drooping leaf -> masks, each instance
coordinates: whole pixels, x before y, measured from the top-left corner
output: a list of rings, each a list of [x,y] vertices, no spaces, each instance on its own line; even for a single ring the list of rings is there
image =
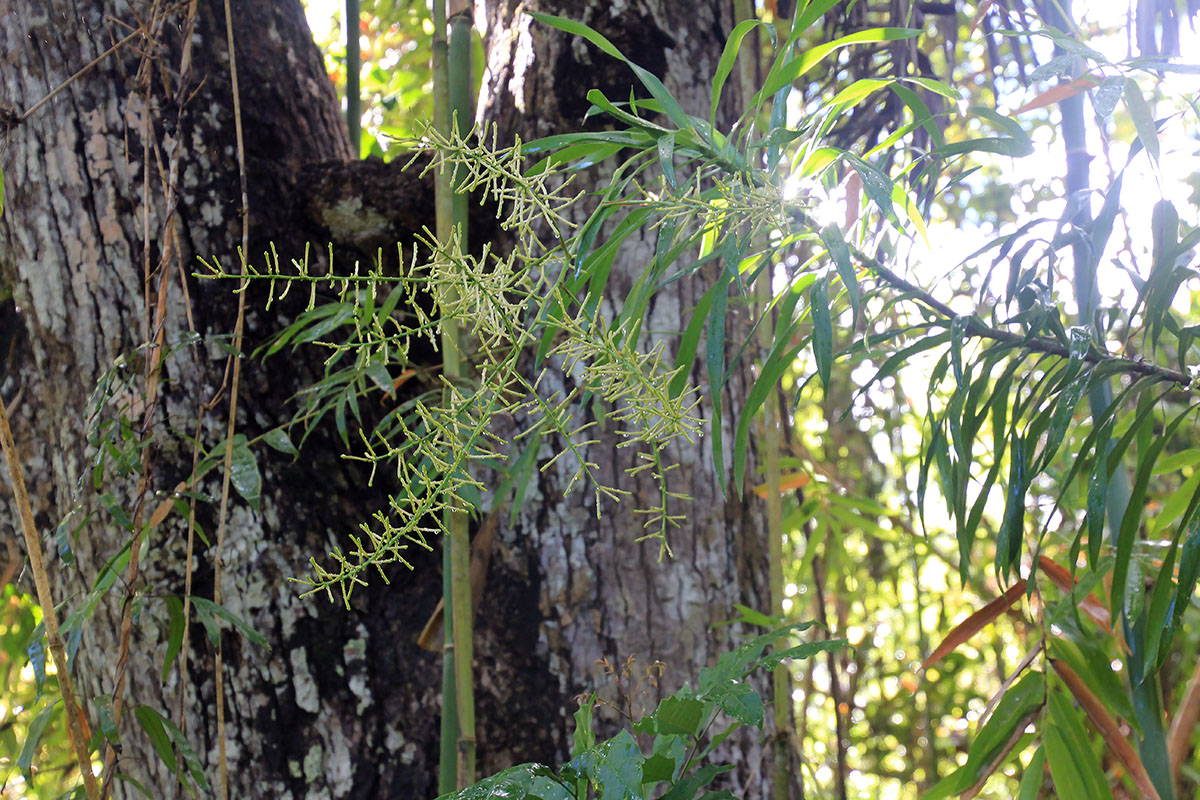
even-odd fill
[[[192,595],[191,600],[197,614],[197,618],[204,624],[208,632],[210,639],[215,645],[219,628],[216,618],[224,620],[240,632],[248,640],[257,646],[270,648],[266,638],[251,627],[241,618],[223,606],[215,604],[211,599]]]
[[[812,344],[818,373],[824,387],[828,390],[831,373],[833,357],[832,324],[829,302],[827,277],[822,277],[813,284],[809,297],[813,325]]]
[[[230,464],[230,482],[238,492],[255,510],[259,509],[262,481],[256,459],[249,447],[244,436],[238,434],[234,439],[232,457]]]
[[[1124,87],[1124,97],[1127,108],[1133,121],[1138,138],[1152,160],[1157,163],[1159,159],[1159,142],[1157,129],[1152,112],[1137,83],[1133,78],[1127,78]]]
[[[934,665],[960,645],[965,642],[1004,613],[1025,593],[1026,583],[1024,579],[1019,579],[1002,594],[968,617],[952,629],[938,646],[923,662],[921,668],[926,669]]]
[[[1110,752],[1122,765],[1141,793],[1152,800],[1158,800],[1159,795],[1137,753],[1120,731],[1120,727],[1108,712],[1104,705],[1088,687],[1084,681],[1067,665],[1059,661],[1051,661],[1052,665],[1083,710],[1092,724],[1094,730],[1101,736]]]
[[[177,596],[168,596],[165,601],[168,613],[168,639],[162,672],[161,681],[165,683],[175,660],[181,650],[184,628],[183,601]]]
[[[25,739],[17,758],[17,765],[28,782],[32,782],[32,764],[43,734],[50,721],[60,700],[56,699],[40,710],[29,724]]]

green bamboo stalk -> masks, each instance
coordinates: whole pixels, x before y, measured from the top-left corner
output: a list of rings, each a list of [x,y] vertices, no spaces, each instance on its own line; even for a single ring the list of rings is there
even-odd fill
[[[361,57],[359,41],[360,0],[346,0],[345,6],[346,44],[346,67],[347,71],[346,94],[347,107],[346,114],[349,137],[355,159],[360,156],[361,129],[361,96],[360,85]]]
[[[454,653],[456,708],[458,725],[457,786],[461,789],[474,783],[476,758],[473,676],[473,617],[470,578],[470,548],[467,513],[451,512],[450,526],[452,580],[451,603]],[[471,70],[470,55],[473,23],[464,1],[452,0],[452,9],[448,73],[448,95],[452,126],[463,134],[469,126]],[[450,346],[444,353],[444,373],[451,382],[465,375],[461,357],[459,332],[455,323]],[[468,250],[468,199],[466,194],[455,192],[452,198],[453,225],[458,229],[462,250]]]
[[[443,601],[444,605],[445,656],[443,662],[443,713],[439,773],[440,786],[463,789],[475,780],[475,745],[472,623],[468,518],[465,511],[446,509],[444,523],[448,534],[444,549]],[[433,33],[435,126],[449,136],[458,119],[469,118],[471,22],[464,4],[455,2],[451,43],[447,41],[447,12],[445,0],[435,0]],[[451,174],[443,172],[436,175],[435,200],[438,239],[448,243],[457,228],[462,248],[467,249],[467,197],[455,195]],[[442,325],[443,375],[453,384],[464,376],[458,320],[446,318]]]

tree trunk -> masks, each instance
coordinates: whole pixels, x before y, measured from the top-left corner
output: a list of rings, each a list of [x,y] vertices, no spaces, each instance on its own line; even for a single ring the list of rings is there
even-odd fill
[[[0,229],[0,275],[12,294],[0,316],[8,344],[3,384],[48,554],[57,551],[51,534],[64,514],[81,501],[95,510],[86,414],[89,392],[118,356],[148,340],[163,280],[166,343],[178,343],[192,322],[207,343],[170,354],[152,416],[151,487],[167,491],[189,475],[198,407],[223,387],[224,351],[211,340],[232,330],[236,301],[231,285],[184,279],[202,255],[235,265],[242,219],[225,19],[221,0],[199,0],[189,70],[181,70],[186,9],[150,0],[0,0],[0,159],[8,192]],[[437,555],[415,554],[412,572],[398,569],[355,594],[350,612],[321,598],[302,599],[287,578],[305,573],[309,557],[329,551],[387,498],[342,453],[337,436],[322,428],[309,439],[297,461],[264,448],[262,509],[232,505],[222,567],[225,606],[268,638],[268,651],[227,630],[223,636],[230,797],[430,798],[436,784],[439,660],[413,643],[441,593]],[[476,644],[480,769],[486,773],[522,760],[557,762],[567,754],[575,694],[596,689],[615,701],[614,682],[602,666],[634,657],[635,711],[651,711],[658,695],[690,680],[728,644],[729,629],[707,630],[738,602],[765,608],[767,571],[761,509],[720,499],[706,453],[689,452],[672,481],[696,498],[672,543],[677,557],[658,564],[656,547],[632,544],[640,525],[627,508],[604,508],[601,520],[578,493],[563,498],[564,476],[548,470],[514,526],[501,528]],[[248,180],[251,255],[274,243],[283,262],[334,241],[335,262],[345,266],[432,222],[430,185],[381,162],[353,162],[333,92],[296,0],[235,0],[232,5]],[[174,514],[150,533],[132,593],[138,597],[117,766],[161,797],[174,796],[174,780],[129,712],[143,703],[174,719],[180,682],[186,683],[184,727],[212,785],[218,782],[213,648],[193,616],[187,674],[160,681],[168,631],[166,597],[184,593],[186,520]],[[630,74],[582,42],[548,30],[501,2],[490,9],[486,114],[525,139],[579,125],[590,87],[629,86]],[[590,0],[548,10],[590,23],[659,75],[692,113],[707,113],[707,88],[729,22],[710,1],[641,0],[619,14],[607,3]],[[289,419],[291,394],[320,375],[323,352],[301,349],[244,365],[237,426],[251,438]],[[86,624],[75,670],[93,729],[97,729],[96,697],[114,692],[124,585],[119,580]],[[101,512],[71,541],[76,567],[56,563],[57,597],[70,610],[80,607],[99,570],[130,536]],[[728,786],[747,797],[761,797],[771,774],[757,739],[748,735],[725,746],[740,766]],[[655,301],[646,329],[678,329],[703,289],[681,281]],[[302,308],[299,298],[265,309],[263,293],[252,293],[247,306],[247,351]],[[652,233],[618,259],[612,283],[618,303],[653,247]],[[151,41],[137,36],[97,63],[24,120],[19,116],[140,24],[156,24]],[[212,597],[213,549],[197,540],[192,594]],[[134,508],[137,480],[108,474],[103,489]],[[223,401],[197,433],[210,448],[224,438]],[[743,369],[730,378],[725,407],[739,409],[750,377]],[[178,208],[167,215],[168,182],[173,159],[179,159]],[[613,476],[625,467],[605,442],[594,458]],[[198,521],[215,545],[216,504],[200,506]],[[665,664],[657,687],[639,679],[656,661]],[[730,342],[749,329],[745,316],[731,322]],[[217,469],[198,488],[219,495]],[[1,535],[16,536],[7,513]]]
[[[749,630],[711,627],[735,614],[735,602],[769,611],[765,504],[724,497],[712,471],[711,432],[707,430],[697,446],[670,446],[666,457],[683,465],[670,473],[670,488],[694,498],[670,509],[688,515],[683,527],[669,534],[674,557],[659,561],[656,543],[635,544],[644,522],[633,499],[617,504],[602,498],[599,519],[592,494],[578,488],[564,496],[574,468],[560,461],[539,475],[534,499],[521,509],[515,524],[500,528],[502,557],[493,562],[488,588],[534,584],[541,616],[535,645],[550,671],[554,695],[521,698],[512,705],[541,704],[548,711],[539,718],[562,720],[555,728],[560,754],[568,749],[573,695],[594,691],[621,712],[651,713],[661,696],[690,681]],[[581,128],[589,105],[587,90],[598,87],[611,99],[646,94],[629,68],[580,39],[545,27],[520,12],[537,9],[583,22],[600,31],[627,56],[661,78],[688,113],[708,117],[712,76],[731,25],[733,2],[641,0],[617,8],[606,0],[530,4],[509,0],[488,6],[489,48],[480,115],[525,140]],[[739,766],[726,785],[739,797],[767,797],[771,774],[767,752],[755,736],[732,740],[718,755]],[[645,231],[627,240],[612,269],[601,310],[611,320],[655,252],[657,231]],[[715,274],[677,282],[651,299],[645,331],[681,331]],[[648,478],[632,484],[623,472],[636,463],[633,448],[617,448],[620,439],[609,429],[585,455],[600,465],[600,472],[637,494],[655,491]],[[480,676],[486,688],[497,648],[489,637],[509,612],[483,604]],[[723,400],[728,443],[730,419],[741,407],[752,380],[745,360],[735,364]],[[485,771],[501,767],[500,750],[488,744],[498,727],[485,721],[510,712],[485,701],[480,750]],[[730,318],[728,364],[749,335],[754,315],[740,305]],[[572,190],[591,193],[607,186],[603,167],[580,173]],[[545,384],[558,388],[571,385],[568,378],[552,371]],[[602,718],[610,735],[620,722],[612,711]],[[709,378],[697,364],[690,378],[703,387]],[[553,443],[541,452],[543,464],[562,444]],[[661,665],[662,679],[646,680],[654,665]],[[578,210],[573,221],[581,224],[589,207]],[[755,475],[753,442],[747,475]],[[725,97],[736,98],[736,88],[729,86]],[[632,658],[632,674],[620,675]],[[759,688],[766,697],[765,674]]]

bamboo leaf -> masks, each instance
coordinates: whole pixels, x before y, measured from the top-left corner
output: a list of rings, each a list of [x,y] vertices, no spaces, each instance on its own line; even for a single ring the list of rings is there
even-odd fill
[[[1045,752],[1043,747],[1039,747],[1035,752],[1021,779],[1017,800],[1038,800],[1041,794],[1045,764]]]
[[[298,456],[298,450],[292,442],[286,429],[282,428],[274,428],[263,435],[262,440],[269,446],[278,451],[288,455]]]
[[[847,291],[855,323],[860,319],[860,290],[855,269],[850,259],[849,249],[838,226],[831,225],[822,229],[819,235],[827,250]]]
[[[1115,558],[1110,609],[1115,614],[1118,610],[1129,611],[1129,578],[1133,547],[1143,511],[1146,492],[1154,465],[1166,444],[1172,440],[1175,432],[1185,419],[1189,417],[1192,408],[1190,407],[1175,418],[1153,442],[1140,461],[1126,511],[1121,522]],[[1132,622],[1133,616],[1126,615],[1126,619]]]
[[[269,649],[269,644],[266,638],[247,624],[244,620],[223,606],[218,605],[209,599],[197,596],[192,596],[191,601],[196,609],[198,618],[203,620],[203,616],[213,617],[213,623],[205,625],[208,630],[210,640],[215,644],[217,640],[216,632],[218,628],[214,618],[219,618],[224,620],[240,631],[245,638],[254,644]]]
[[[822,277],[813,284],[809,295],[813,326],[812,342],[818,373],[824,387],[828,392],[833,358],[832,325],[828,293],[828,277]]]
[[[1146,770],[1135,750],[1120,732],[1120,727],[1108,712],[1103,703],[1091,691],[1086,684],[1068,665],[1056,660],[1051,660],[1052,666],[1062,679],[1091,722],[1094,730],[1099,734],[1112,754],[1122,765],[1141,793],[1152,800],[1159,800],[1159,795]]]
[[[235,436],[230,467],[230,481],[237,491],[255,510],[259,509],[262,481],[255,456],[249,448],[244,436],[239,434]]]
[[[1089,742],[1087,733],[1077,712],[1062,691],[1048,692],[1049,722],[1043,735],[1047,747],[1055,737],[1069,754],[1071,769],[1062,763],[1062,753],[1055,755],[1048,752],[1051,765],[1051,772],[1060,797],[1085,797],[1091,800],[1112,800],[1112,793],[1107,778]],[[1076,794],[1069,788],[1077,785],[1082,789],[1082,793]],[[1064,783],[1060,785],[1059,774],[1064,775]]]
[[[171,668],[182,647],[182,642],[184,625],[183,610],[183,601],[177,596],[167,596],[166,601],[169,621],[168,640],[162,673],[161,682],[166,683]]]
[[[1132,77],[1125,80],[1124,97],[1126,105],[1132,119],[1138,138],[1153,161],[1157,164],[1160,151],[1157,130],[1151,110],[1144,97],[1136,81]]]
[[[748,33],[756,27],[765,24],[756,19],[746,19],[736,25],[727,39],[712,81],[711,106],[711,124],[716,125],[716,116],[724,86],[733,68],[744,37]],[[774,27],[768,29],[774,32]]]
[[[32,763],[42,736],[52,717],[55,709],[60,701],[56,699],[36,714],[30,723],[26,733],[26,737],[17,758],[17,765],[28,782],[32,785]]]
[[[1069,571],[1043,554],[1038,557],[1038,568],[1046,574],[1060,591],[1069,596],[1076,597],[1076,587],[1078,582],[1072,577]],[[1089,593],[1076,601],[1079,607],[1108,634],[1112,635],[1111,616],[1108,610],[1094,594]]]
[[[1026,583],[1024,579],[1019,579],[1001,595],[991,601],[953,628],[921,665],[922,671],[937,663],[948,654],[965,642],[1004,613],[1021,598],[1025,591]]]
[[[805,74],[819,64],[832,53],[841,48],[864,42],[895,41],[913,38],[921,34],[922,30],[909,28],[884,27],[861,31],[811,47],[798,57],[776,65],[768,75],[762,87],[751,102],[751,107],[756,107],[766,99]]]
[[[995,565],[997,576],[1007,577],[1019,558],[1024,532],[1026,477],[1025,452],[1025,440],[1016,429],[1016,419],[1014,419],[1010,439],[1010,469],[1005,512],[997,539],[995,561]]]
[[[1013,115],[1018,115],[1026,112],[1056,104],[1096,87],[1101,84],[1102,79],[1094,75],[1083,75],[1068,83],[1053,87],[1043,92],[1032,100],[1013,111]]]

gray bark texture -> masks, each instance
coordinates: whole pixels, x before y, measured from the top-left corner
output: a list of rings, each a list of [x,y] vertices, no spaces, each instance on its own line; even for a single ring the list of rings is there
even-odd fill
[[[232,330],[237,301],[230,285],[191,278],[198,255],[235,265],[242,221],[225,19],[221,0],[199,0],[190,71],[180,70],[186,3],[139,0],[0,0],[0,162],[8,192],[0,229],[0,280],[12,296],[0,308],[5,360],[1,392],[11,414],[47,553],[57,552],[53,532],[64,514],[81,501],[90,511],[106,491],[134,507],[137,479],[109,474],[100,493],[93,490],[86,415],[89,393],[118,356],[153,338],[148,321],[162,297],[166,343],[178,342],[193,324],[207,344],[180,348],[164,361],[161,389],[152,412],[151,488],[167,492],[191,472],[191,434],[211,447],[223,439],[226,395],[196,432],[198,407],[223,389],[225,352],[209,341]],[[258,512],[238,500],[231,507],[222,568],[224,604],[271,642],[263,650],[228,629],[223,638],[230,797],[245,798],[423,798],[435,795],[440,659],[413,644],[440,596],[440,555],[415,553],[412,571],[397,569],[355,593],[350,611],[319,597],[300,599],[294,577],[387,501],[382,488],[369,488],[331,429],[314,433],[296,460],[262,447],[263,497]],[[477,622],[476,669],[481,776],[522,760],[559,764],[568,753],[576,695],[596,691],[613,706],[601,716],[602,735],[616,730],[618,708],[642,714],[749,631],[709,627],[731,615],[734,602],[765,609],[769,598],[763,509],[723,497],[713,481],[707,435],[672,475],[672,488],[693,495],[686,524],[672,536],[675,558],[659,562],[657,546],[633,543],[642,526],[630,503],[596,509],[585,491],[564,496],[565,474],[541,472],[514,525],[501,525]],[[233,15],[248,177],[251,255],[273,244],[284,261],[333,242],[335,264],[348,265],[432,222],[432,187],[394,165],[352,161],[336,99],[297,0],[234,0]],[[144,783],[156,797],[175,796],[174,780],[129,712],[144,703],[175,719],[180,682],[186,683],[183,725],[211,784],[218,781],[213,647],[193,619],[187,674],[160,679],[168,632],[166,597],[184,592],[186,520],[175,513],[147,536],[135,585],[118,582],[87,621],[74,670],[94,729],[97,697],[113,693],[122,606],[129,597],[138,609],[126,682],[118,769]],[[632,74],[583,42],[539,26],[509,0],[488,5],[487,69],[480,113],[524,140],[581,126],[590,87],[628,97]],[[707,114],[708,82],[732,22],[726,4],[704,0],[574,0],[540,7],[590,24],[664,80],[691,113]],[[292,393],[320,375],[323,352],[300,350],[245,363],[236,425],[250,437],[287,421]],[[76,565],[52,564],[63,615],[80,606],[103,565],[130,536],[100,512],[71,542]],[[740,797],[765,797],[771,770],[759,735],[730,738],[721,755],[740,765],[724,784]],[[681,330],[704,287],[682,280],[654,299],[646,330]],[[247,304],[247,351],[302,309],[301,297],[265,309],[265,295],[252,291]],[[617,304],[655,247],[651,231],[617,260],[610,285]],[[102,59],[25,120],[20,115],[138,26],[156,20],[161,24]],[[197,540],[192,594],[212,597],[214,550]],[[608,475],[620,475],[630,459],[607,439],[591,455]],[[724,407],[738,410],[752,378],[744,360],[729,379]],[[730,321],[731,358],[750,328],[744,307]],[[214,544],[216,503],[199,505],[198,522]],[[166,214],[172,160],[178,159],[177,207]],[[0,537],[17,537],[11,506],[0,518]],[[168,220],[176,248],[159,270]],[[217,469],[198,488],[219,495]],[[0,502],[12,501],[6,476]]]

